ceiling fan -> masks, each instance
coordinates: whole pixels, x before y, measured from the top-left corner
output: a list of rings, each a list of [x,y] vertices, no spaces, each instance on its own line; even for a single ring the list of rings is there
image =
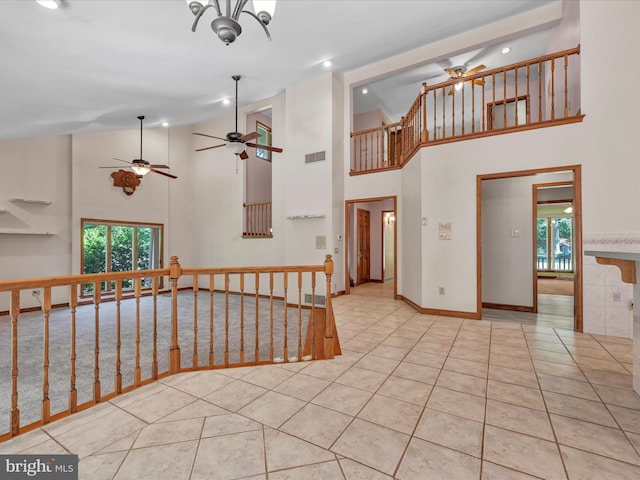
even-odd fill
[[[460,90],[464,82],[465,77],[471,76],[480,71],[486,68],[485,65],[480,65],[470,70],[466,70],[466,66],[458,66],[449,68],[445,68],[444,71],[450,76],[452,80],[462,80],[452,86],[447,95],[453,95],[455,91]],[[481,79],[474,79],[472,84],[482,86],[486,83]]]
[[[170,167],[166,165],[151,164],[146,160],[143,159],[142,155],[143,133],[143,124],[144,116],[139,116],[137,117],[140,121],[140,157],[129,162],[118,158],[113,158],[113,160],[128,164],[135,173],[137,178],[141,178],[146,174],[150,172],[156,173],[173,179],[177,179],[177,176],[158,170],[159,169],[169,169]],[[121,168],[121,166],[109,166],[107,167],[98,167],[101,168]]]
[[[248,158],[246,151],[246,147],[251,147],[278,153],[284,152],[282,148],[250,142],[260,137],[259,132],[252,132],[244,135],[238,131],[238,83],[241,78],[241,75],[233,75],[232,78],[236,83],[235,90],[235,131],[227,133],[226,138],[195,132],[192,134],[219,140],[226,142],[216,145],[197,149],[194,151],[202,151],[221,147],[225,146],[241,159],[244,160]]]

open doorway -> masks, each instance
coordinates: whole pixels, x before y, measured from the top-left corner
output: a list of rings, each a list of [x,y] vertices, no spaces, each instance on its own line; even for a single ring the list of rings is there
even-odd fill
[[[477,176],[478,202],[478,309],[484,319],[517,319],[528,323],[582,331],[582,291],[580,278],[582,272],[580,166],[569,166]],[[566,277],[570,279],[572,288],[568,294],[557,295],[539,292],[539,276],[550,278]]]
[[[345,293],[381,296],[396,297],[397,292],[395,281],[397,277],[396,263],[396,196],[345,201],[345,244],[346,248],[345,273]]]

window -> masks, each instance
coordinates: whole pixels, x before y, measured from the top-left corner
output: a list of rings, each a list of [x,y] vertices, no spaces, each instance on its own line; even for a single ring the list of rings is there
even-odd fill
[[[270,127],[256,120],[256,132],[260,135],[258,138],[256,143],[260,145],[272,146],[272,132]],[[256,148],[256,155],[257,157],[271,162],[271,151],[264,149]]]
[[[163,225],[157,224],[122,222],[87,219],[82,219],[81,223],[82,233],[81,258],[82,274],[154,269],[162,268],[162,251]],[[101,288],[102,292],[112,292],[116,287],[110,282],[104,282]],[[93,290],[93,284],[85,284],[82,291],[83,295],[91,294]],[[133,289],[133,280],[123,282],[123,289]],[[143,288],[151,288],[151,279],[143,279],[142,284]]]

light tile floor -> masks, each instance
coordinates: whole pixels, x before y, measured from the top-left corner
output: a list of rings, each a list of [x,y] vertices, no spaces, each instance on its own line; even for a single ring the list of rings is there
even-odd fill
[[[631,342],[627,339],[575,333],[569,330],[509,322],[472,321],[419,314],[401,302],[386,298],[353,295],[338,298],[333,302],[344,354],[334,360],[178,374],[1,444],[2,453],[78,453],[80,479],[247,479],[260,480],[311,479],[345,480],[407,479],[635,479],[640,478],[640,397],[631,390]]]

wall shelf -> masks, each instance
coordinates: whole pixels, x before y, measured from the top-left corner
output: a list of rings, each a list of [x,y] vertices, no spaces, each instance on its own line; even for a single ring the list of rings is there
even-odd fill
[[[43,232],[23,230],[12,230],[0,229],[0,235],[24,235],[47,236],[51,236],[56,234],[52,232]]]
[[[19,203],[37,204],[40,205],[49,205],[53,202],[46,200],[22,198],[13,197],[15,198],[10,198],[9,201]]]
[[[309,219],[326,218],[326,214],[308,214],[304,215],[291,215],[287,216],[287,219],[292,219],[290,220],[299,219]]]

